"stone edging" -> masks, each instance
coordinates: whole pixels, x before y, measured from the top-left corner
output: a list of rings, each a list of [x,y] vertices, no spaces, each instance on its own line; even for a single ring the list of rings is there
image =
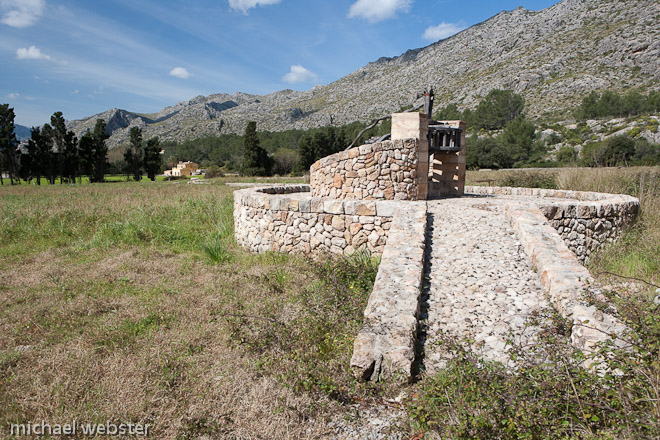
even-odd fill
[[[585,294],[594,281],[590,273],[578,260],[576,256],[566,245],[555,229],[551,226],[543,212],[539,208],[508,205],[507,212],[517,236],[540,276],[542,284],[552,304],[564,317],[572,321],[571,343],[586,353],[594,353],[599,343],[607,340],[609,336],[622,336],[626,328],[616,317],[598,310],[595,306],[587,304]]]
[[[401,204],[395,215],[389,238],[385,247],[373,289],[364,312],[364,323],[354,343],[354,350],[350,365],[354,375],[364,380],[373,380],[397,378],[401,381],[407,381],[412,375],[423,276],[427,221],[427,208],[425,202],[407,202]]]
[[[531,188],[490,187],[467,186],[464,192],[473,194],[486,195],[498,195],[529,196],[538,197],[535,203],[564,240],[569,249],[575,254],[582,263],[588,264],[591,254],[604,245],[615,240],[621,233],[624,228],[633,222],[639,210],[639,200],[627,195]]]

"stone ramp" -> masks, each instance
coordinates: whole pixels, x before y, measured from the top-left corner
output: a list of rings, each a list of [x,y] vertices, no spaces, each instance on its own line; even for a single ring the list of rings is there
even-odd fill
[[[516,235],[506,211],[506,205],[491,198],[466,197],[428,201],[428,215],[426,291],[423,297],[420,340],[423,344],[422,362],[426,371],[432,373],[443,367],[449,355],[443,342],[444,336],[471,341],[471,349],[485,358],[508,364],[508,338],[513,334],[516,343],[533,343],[538,329],[526,324],[531,314],[549,306],[540,280]]]

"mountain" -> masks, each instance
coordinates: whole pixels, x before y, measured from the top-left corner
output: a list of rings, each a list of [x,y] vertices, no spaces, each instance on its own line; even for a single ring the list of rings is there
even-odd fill
[[[14,132],[16,136],[19,141],[24,141],[30,139],[32,130],[31,128],[17,124],[15,124]]]
[[[415,94],[432,86],[436,93],[436,109],[454,101],[460,108],[473,107],[493,88],[511,89],[525,97],[527,115],[559,120],[569,116],[569,110],[578,104],[583,96],[592,91],[633,89],[643,92],[660,89],[660,2],[652,0],[565,0],[542,11],[530,11],[523,8],[503,12],[454,36],[419,49],[410,50],[395,58],[381,58],[330,84],[302,92],[284,90],[261,96],[240,93],[203,96],[166,108],[155,114],[146,115],[115,109],[69,124],[79,135],[92,128],[97,117],[105,119],[112,131],[111,146],[127,141],[130,126],[143,127],[144,137],[158,136],[163,140],[181,140],[222,133],[242,133],[248,120],[257,121],[260,130],[280,131],[295,128],[303,129],[334,124],[339,125],[357,120],[366,121],[392,112],[412,103]]]

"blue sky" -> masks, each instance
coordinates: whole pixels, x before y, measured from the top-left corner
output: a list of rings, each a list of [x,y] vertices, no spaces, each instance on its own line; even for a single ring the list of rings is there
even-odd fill
[[[383,56],[397,56],[409,49],[422,47],[486,19],[499,12],[521,6],[535,11],[553,5],[557,0],[164,0],[0,0],[0,101],[15,108],[17,123],[29,126],[45,124],[54,111],[62,111],[66,119],[78,119],[116,107],[143,113],[154,112],[168,105],[200,95],[240,92],[263,94],[287,88],[306,90],[317,84],[328,84]]]

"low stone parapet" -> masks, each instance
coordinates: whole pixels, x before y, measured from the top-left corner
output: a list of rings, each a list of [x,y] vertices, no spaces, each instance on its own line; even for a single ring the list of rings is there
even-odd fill
[[[624,335],[626,328],[614,315],[605,313],[592,304],[585,295],[594,282],[590,273],[578,260],[575,254],[569,249],[553,227],[549,224],[545,214],[539,208],[511,205],[506,208],[513,227],[525,251],[530,258],[540,276],[542,284],[553,306],[565,318],[571,321],[571,343],[587,354],[596,353],[599,344],[612,337],[621,344],[619,337]]]
[[[529,188],[467,186],[465,191],[472,194],[509,196],[526,196],[535,197],[534,204],[538,207],[564,240],[569,249],[573,252],[582,263],[588,264],[591,255],[603,246],[615,240],[622,233],[623,229],[634,221],[639,210],[639,200],[627,195],[623,195],[576,191]]]
[[[408,381],[412,375],[413,364],[415,359],[415,346],[423,278],[427,220],[427,210],[425,202],[409,202],[400,204],[395,215],[389,237],[383,253],[374,286],[364,313],[363,326],[354,343],[354,350],[350,365],[355,376],[364,380],[381,380],[394,378],[400,381]]]
[[[393,201],[351,200],[337,200],[311,196],[309,185],[284,185],[265,188],[251,188],[234,191],[234,209],[235,237],[238,244],[257,252],[275,251],[280,252],[319,253],[329,252],[338,254],[350,253],[359,248],[365,248],[375,254],[381,254],[385,245],[397,203]]]

